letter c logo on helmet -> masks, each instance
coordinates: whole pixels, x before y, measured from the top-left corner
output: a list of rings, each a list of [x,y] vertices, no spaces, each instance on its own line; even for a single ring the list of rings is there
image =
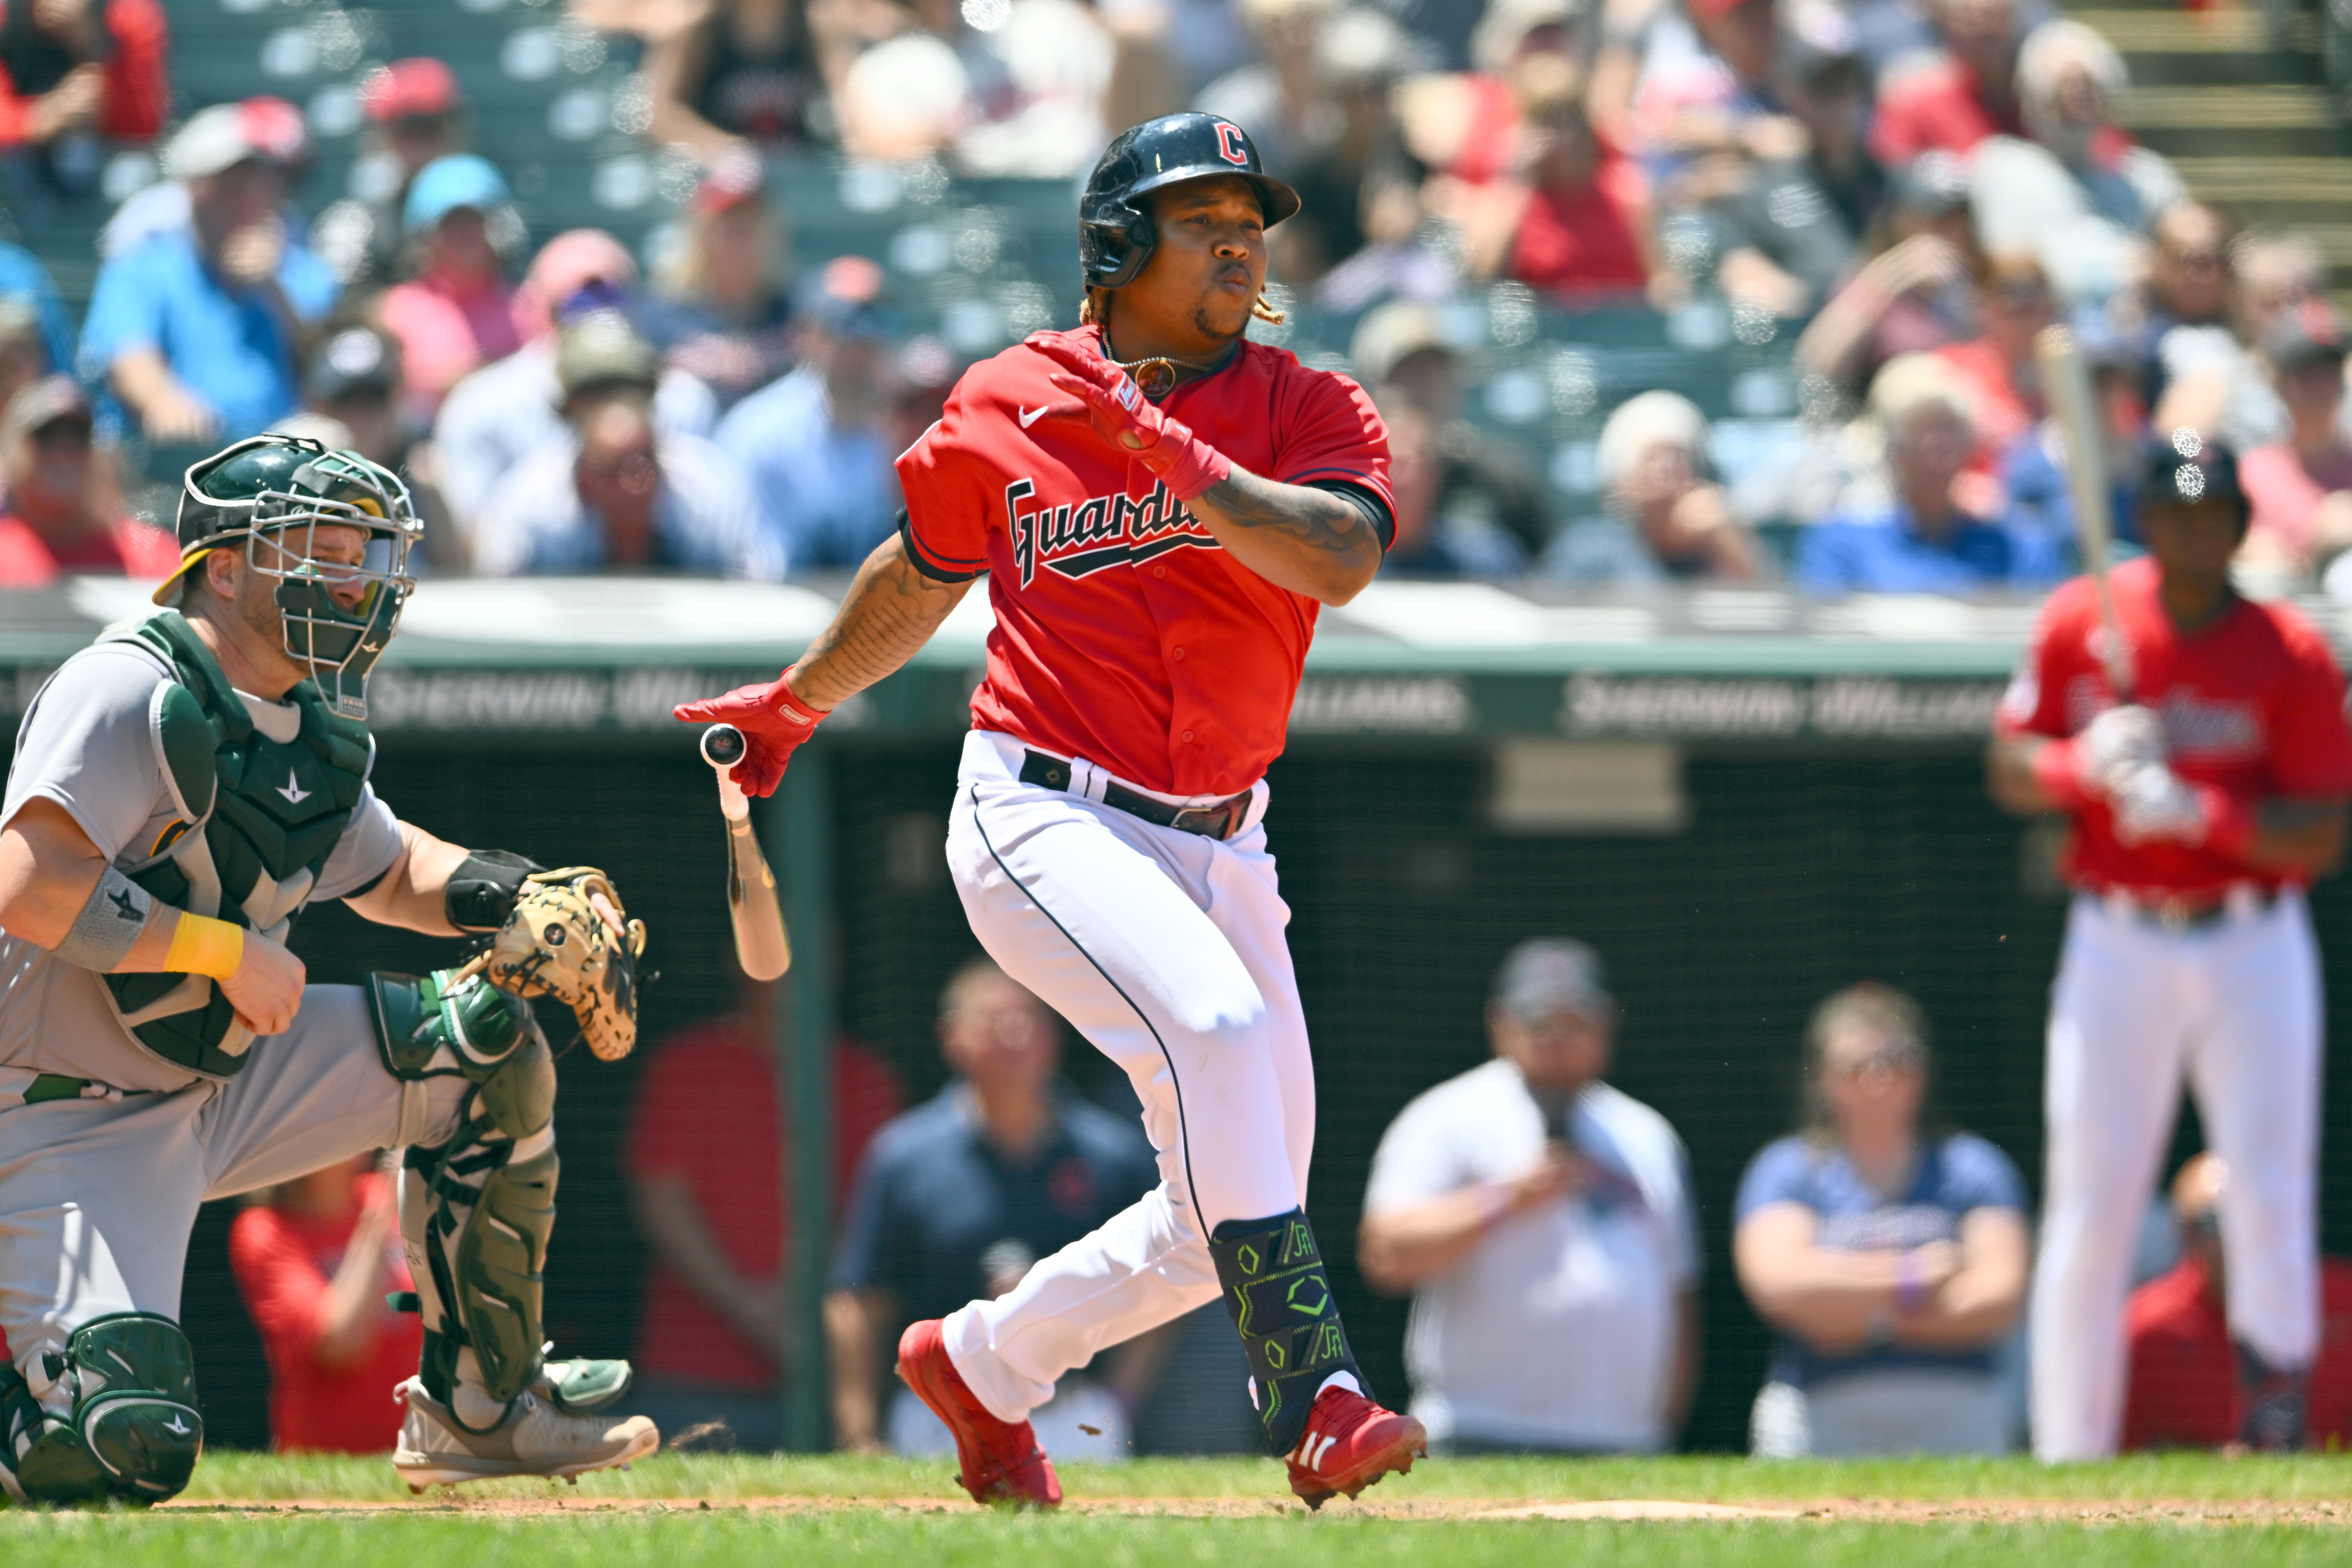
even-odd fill
[[[1227,162],[1238,167],[1246,167],[1252,161],[1251,149],[1239,127],[1229,122],[1221,120],[1215,126],[1218,153]]]

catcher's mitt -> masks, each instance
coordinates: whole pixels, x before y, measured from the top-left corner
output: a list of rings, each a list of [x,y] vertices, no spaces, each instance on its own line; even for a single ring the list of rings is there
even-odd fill
[[[486,956],[488,978],[498,987],[523,998],[551,996],[572,1010],[589,1049],[598,1059],[614,1061],[628,1055],[636,1040],[637,1009],[635,967],[647,939],[643,921],[629,920],[609,877],[594,867],[568,867],[530,875]]]

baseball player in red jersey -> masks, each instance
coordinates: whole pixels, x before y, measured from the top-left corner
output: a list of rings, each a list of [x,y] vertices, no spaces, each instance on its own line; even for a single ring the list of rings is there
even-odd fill
[[[2111,649],[2093,580],[2076,580],[2053,593],[1998,716],[1989,769],[1994,798],[2015,812],[2067,811],[2074,823],[2065,867],[2076,891],[2048,1020],[2046,1204],[2032,1302],[2033,1442],[2044,1460],[2085,1459],[2116,1452],[2124,1403],[2126,1347],[2122,1327],[2133,1239],[2152,1187],[2185,1074],[2210,1146],[2232,1173],[2219,1212],[2230,1258],[2226,1311],[2247,1393],[2245,1441],[2261,1448],[2295,1447],[2304,1430],[2304,1388],[2319,1337],[2315,1171],[2323,1026],[2318,956],[2302,890],[2339,858],[2352,775],[2343,680],[2321,635],[2289,606],[2250,602],[2232,592],[2227,572],[2249,516],[2231,454],[2183,429],[2153,454],[2144,483],[2140,529],[2151,553],[2110,573],[2121,650]]]
[[[1420,1422],[1375,1405],[1349,1351],[1304,1206],[1315,1116],[1312,1063],[1265,830],[1266,767],[1278,753],[1320,605],[1344,603],[1370,582],[1394,532],[1384,428],[1359,386],[1245,338],[1264,303],[1265,228],[1298,211],[1296,193],[1265,174],[1248,135],[1228,120],[1181,113],[1139,125],[1112,141],[1081,198],[1082,327],[1036,336],[966,373],[937,423],[898,460],[908,507],[899,533],[868,559],[829,630],[775,683],[679,707],[680,718],[734,722],[751,742],[738,781],[763,795],[825,712],[910,657],[984,570],[995,621],[958,780],[946,854],[975,934],[1005,972],[1045,1000],[1130,1075],[1160,1162],[1160,1185],[1096,1232],[1039,1263],[1009,1295],[909,1327],[899,1346],[898,1372],[957,1435],[963,1486],[977,1499],[1053,1506],[1060,1489],[1025,1417],[1094,1354],[1222,1295],[1244,1339],[1265,1434],[1310,1505],[1407,1468],[1426,1444]]]

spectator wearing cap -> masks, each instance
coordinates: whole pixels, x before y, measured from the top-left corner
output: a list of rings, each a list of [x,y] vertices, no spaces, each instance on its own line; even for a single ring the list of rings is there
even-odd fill
[[[1549,540],[1551,526],[1540,483],[1529,465],[1513,450],[1492,442],[1463,417],[1462,357],[1445,337],[1437,310],[1417,301],[1393,300],[1374,308],[1360,321],[1351,344],[1351,364],[1390,424],[1393,486],[1398,493],[1398,533],[1386,559],[1389,570],[1425,575],[1492,577],[1514,574]]]
[[[2021,1312],[2028,1274],[2028,1229],[2022,1181],[2014,1164],[1989,1141],[1945,1127],[1929,1104],[1929,1040],[1925,1012],[1895,988],[1866,982],[1834,994],[1816,1008],[1806,1032],[1801,1130],[1765,1146],[1747,1166],[1735,1202],[1733,1256],[1744,1293],[1779,1337],[1767,1381],[1753,1407],[1750,1447],[1759,1458],[1846,1457],[1904,1453],[1998,1454],[2012,1447],[2009,1396],[1995,1362]]]
[[[2185,196],[2185,188],[2167,160],[2135,142],[2110,120],[2110,108],[2129,82],[2122,58],[2100,35],[2078,22],[2060,17],[2035,26],[2020,52],[2017,78],[2024,137],[2000,135],[1979,143],[1971,156],[1972,204],[1980,238],[1987,250],[2035,249],[2060,293],[2072,301],[2096,303],[2126,286],[2136,273],[2144,238],[2158,214]]]
[[[2263,356],[2289,420],[2285,439],[2248,449],[2240,462],[2240,479],[2251,503],[2251,521],[2241,558],[2306,577],[2352,545],[2352,445],[2344,430],[2346,337],[2342,324],[2331,308],[2315,299],[2284,314],[2262,342]]]
[[[184,123],[160,153],[162,178],[133,193],[118,205],[100,232],[97,247],[101,261],[130,253],[160,234],[193,234],[188,182],[174,176],[173,149],[191,126]],[[294,193],[310,169],[314,149],[303,111],[283,99],[263,95],[233,106],[242,110],[243,130],[280,166],[286,189],[277,214],[288,235],[308,249],[310,244],[310,223]]]
[[[2195,1155],[2178,1172],[2171,1189],[2171,1207],[2179,1239],[2181,1260],[2172,1270],[2138,1287],[2129,1298],[2125,1317],[2129,1357],[2122,1449],[2220,1448],[2239,1440],[2247,1429],[2247,1397],[2225,1308],[2227,1271],[2219,1210],[2231,1175],[2222,1160],[2210,1153]],[[2309,1374],[2305,1438],[2311,1450],[2336,1454],[2352,1440],[2352,1261],[2325,1257],[2320,1261],[2320,1349]]]
[[[781,577],[787,558],[761,530],[756,507],[735,461],[708,439],[658,430],[653,408],[659,371],[657,354],[620,312],[600,309],[564,328],[556,357],[563,423],[556,435],[521,458],[494,486],[469,539],[475,570],[485,576],[664,571],[768,580]]]
[[[391,284],[407,272],[404,212],[409,191],[421,171],[436,161],[464,151],[466,119],[462,95],[454,72],[444,61],[427,56],[396,59],[371,73],[360,89],[360,104],[364,119],[363,157],[372,153],[386,161],[392,177],[373,199],[352,196],[334,203],[320,213],[313,227],[312,246],[349,287]]]
[[[513,352],[520,344],[501,254],[518,246],[523,235],[505,182],[494,165],[472,153],[444,156],[420,171],[409,187],[402,220],[415,262],[415,278],[388,289],[381,304],[382,321],[402,344],[412,416],[428,423],[450,389],[467,375]]]
[[[399,341],[388,333],[365,323],[352,323],[329,332],[311,352],[304,371],[305,410],[339,422],[351,437],[341,444],[395,472],[404,466],[418,431],[403,412],[404,370]]]
[[[1569,580],[1625,584],[1654,584],[1668,580],[1736,582],[1757,580],[1765,575],[1763,553],[1738,518],[1726,487],[1712,479],[1707,455],[1708,422],[1696,404],[1676,393],[1655,390],[1631,398],[1612,413],[1596,444],[1595,462],[1607,517],[1573,523],[1545,554],[1543,573]]]
[[[1932,350],[1976,336],[1979,318],[1973,280],[1979,255],[1971,225],[1966,166],[1950,153],[1931,151],[1893,174],[1885,204],[1864,244],[1870,256],[1832,296],[1796,341],[1794,358],[1801,371],[1825,378],[1857,398],[1883,366],[1899,355]]]
[[[601,230],[582,229],[558,235],[539,251],[512,300],[516,326],[526,340],[520,350],[461,380],[446,396],[432,428],[441,489],[456,528],[469,535],[499,479],[527,454],[563,436],[557,356],[559,326],[572,316],[626,307],[639,277],[635,261],[619,241]],[[709,435],[716,421],[716,402],[709,389],[692,376],[673,368],[661,375],[653,412],[657,427],[688,434]]]
[[[169,26],[158,0],[14,0],[0,9],[0,154],[29,155],[48,185],[80,193],[94,189],[101,162],[97,140],[144,144],[161,133],[169,108]]]
[[[1514,947],[1497,972],[1485,1019],[1495,1060],[1436,1085],[1409,1103],[1387,1129],[1372,1159],[1358,1245],[1359,1270],[1376,1290],[1414,1293],[1404,1358],[1413,1388],[1412,1411],[1449,1452],[1658,1452],[1673,1446],[1697,1375],[1699,1253],[1684,1146],[1664,1116],[1607,1083],[1618,1017],[1596,953],[1582,942],[1538,937]]]
[[[894,528],[898,501],[886,426],[891,373],[890,344],[899,331],[897,315],[882,298],[882,270],[868,259],[848,256],[830,263],[806,288],[798,315],[803,361],[791,374],[741,402],[720,423],[716,440],[741,466],[757,496],[762,529],[796,571],[855,568]]]
[[[766,200],[761,162],[750,153],[736,152],[723,156],[698,184],[680,241],[655,272],[653,294],[635,313],[639,326],[663,352],[667,363],[693,376],[709,387],[723,411],[789,370],[793,355],[790,298],[782,285],[783,209]]]
[[[1962,502],[1962,477],[1976,442],[1976,426],[1966,386],[1949,366],[1929,355],[1912,355],[1892,361],[1873,382],[1871,416],[1884,448],[1883,501],[1854,505],[1807,528],[1800,540],[1792,576],[1800,586],[1817,591],[1958,592],[2001,588],[2030,589],[2045,585],[2059,576],[2061,559],[2047,536],[2007,515],[1987,516]]]
[[[189,231],[160,233],[105,262],[99,272],[79,350],[83,376],[105,382],[151,444],[205,444],[252,434],[298,406],[297,343],[304,326],[324,316],[339,294],[332,272],[289,235],[278,210],[288,191],[288,171],[304,145],[300,113],[278,99],[255,99],[201,110],[184,125],[165,152],[165,168],[187,188],[191,220]]]
[[[1790,318],[1810,314],[1851,268],[1857,245],[1885,193],[1885,178],[1862,141],[1869,89],[1853,27],[1843,12],[1825,0],[1791,0],[1782,6],[1769,84],[1778,100],[1803,129],[1803,145],[1794,155],[1750,162],[1746,171],[1731,170],[1701,204],[1719,237],[1718,279],[1727,294]]]
[[[0,418],[0,469],[6,480],[6,508],[0,516],[0,589],[41,589],[66,573],[122,575],[160,580],[176,570],[179,553],[173,535],[123,515],[118,491],[93,448],[91,406],[77,382],[59,374],[37,381],[13,396]]]

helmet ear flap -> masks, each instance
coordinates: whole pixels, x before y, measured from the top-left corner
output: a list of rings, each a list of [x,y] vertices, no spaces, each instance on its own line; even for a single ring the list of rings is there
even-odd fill
[[[1116,289],[1132,281],[1147,262],[1156,244],[1156,234],[1148,213],[1133,202],[1124,202],[1104,209],[1083,223],[1085,285],[1091,287]]]

